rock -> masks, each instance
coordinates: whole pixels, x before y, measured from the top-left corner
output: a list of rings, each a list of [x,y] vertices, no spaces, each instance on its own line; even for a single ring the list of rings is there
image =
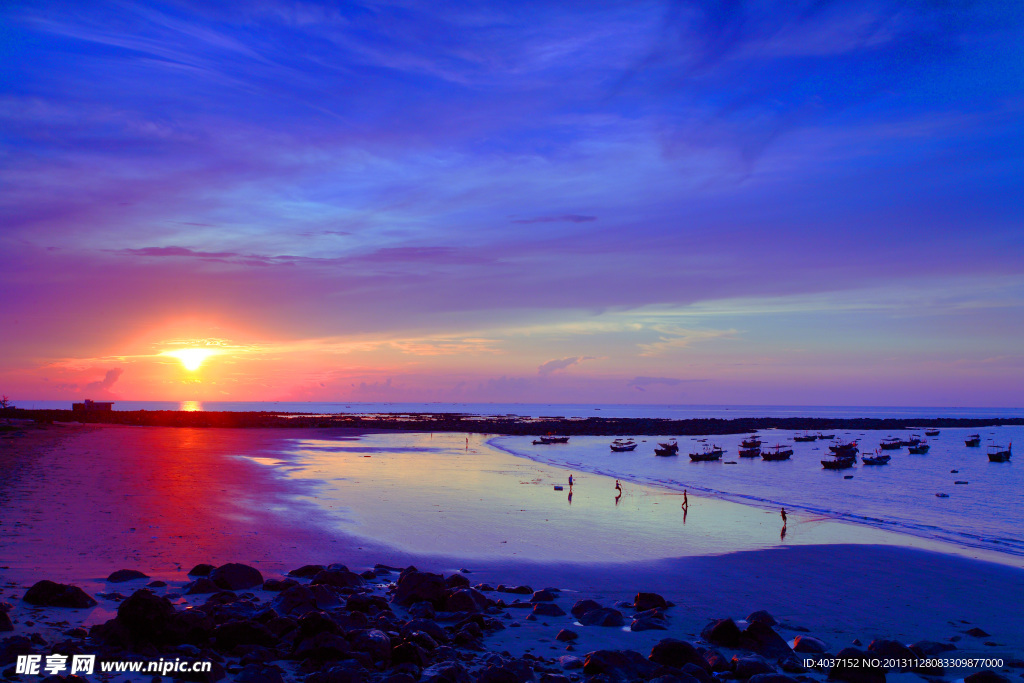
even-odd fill
[[[116,624],[121,627],[131,641],[136,643],[165,644],[171,635],[174,621],[175,609],[172,603],[165,597],[156,595],[145,588],[136,591],[118,606]]]
[[[273,592],[281,592],[293,586],[299,585],[299,583],[293,579],[286,579],[282,580],[276,579],[267,579],[263,585],[263,590]]]
[[[578,657],[570,655],[565,655],[558,658],[559,665],[566,670],[574,670],[583,668],[584,664],[583,660]]]
[[[311,637],[320,633],[336,633],[340,630],[338,624],[330,617],[325,613],[321,611],[313,611],[307,613],[300,617],[296,623],[296,627],[298,631],[298,638],[303,639]]]
[[[497,666],[491,665],[476,674],[476,683],[521,683],[520,677],[510,668],[506,666]]]
[[[47,580],[42,580],[33,585],[26,593],[23,600],[32,605],[52,607],[84,608],[93,607],[99,603],[77,586],[62,584]]]
[[[338,634],[325,632],[321,632],[309,638],[304,639],[297,644],[293,653],[296,659],[335,660],[345,658],[351,649],[347,640]]]
[[[305,678],[305,683],[365,683],[367,680],[366,670],[359,663],[352,661],[347,661],[339,664],[332,665],[324,670],[312,673]]]
[[[469,579],[461,574],[454,574],[447,577],[445,580],[447,586],[452,589],[467,588],[471,586]]]
[[[712,622],[702,630],[701,635],[708,642],[725,647],[734,648],[738,647],[741,633],[738,627],[730,617]]]
[[[410,642],[402,642],[392,647],[391,660],[392,664],[395,665],[406,663],[421,667],[426,666],[428,659],[428,654],[426,650],[418,644]]]
[[[649,658],[652,662],[681,669],[688,664],[697,665],[703,672],[710,672],[710,665],[692,643],[672,638],[665,638],[653,646]]]
[[[349,632],[348,637],[354,651],[368,653],[374,661],[390,660],[392,649],[392,643],[390,637],[380,629],[363,629]]]
[[[8,632],[14,630],[14,626],[9,616],[6,611],[0,611],[0,632]]]
[[[327,569],[316,574],[311,581],[311,585],[325,585],[346,588],[352,588],[362,586],[365,582],[359,575],[346,569]]]
[[[447,586],[441,575],[427,572],[407,571],[402,574],[398,580],[392,601],[402,605],[408,605],[422,601],[428,601],[436,607],[443,605],[446,596]]]
[[[742,679],[746,679],[758,674],[776,673],[774,668],[762,657],[758,655],[748,655],[740,657],[738,655],[732,658],[732,665],[733,671],[736,677]]]
[[[634,599],[633,606],[636,611],[646,611],[650,609],[656,609],[663,610],[668,608],[668,603],[661,595],[654,593],[650,593],[638,592]]]
[[[401,634],[403,638],[409,639],[411,635],[418,631],[425,633],[438,643],[449,643],[449,636],[446,630],[435,622],[425,619],[414,619],[406,623],[401,629]]]
[[[219,586],[210,579],[205,577],[201,577],[185,585],[185,595],[206,594],[216,593],[221,591],[221,587]]]
[[[106,580],[109,582],[118,583],[138,579],[150,578],[150,577],[140,571],[127,569],[122,569],[114,572],[108,576]]]
[[[445,661],[434,664],[424,669],[421,674],[420,683],[472,683],[472,680],[464,667],[458,662]]]
[[[964,683],[1010,683],[1010,679],[991,670],[982,670],[964,677]]]
[[[273,647],[276,643],[276,639],[266,626],[253,620],[240,620],[222,624],[214,629],[213,634],[218,648],[225,651],[230,651],[240,645],[258,645],[264,647]]]
[[[236,683],[284,683],[284,679],[281,671],[278,667],[264,664],[254,663],[246,666],[236,675],[234,679]]]
[[[519,585],[521,586],[510,587],[506,587],[502,592],[514,594],[529,595],[535,592],[530,586],[524,585]]]
[[[810,636],[800,635],[795,638],[793,650],[800,653],[823,653],[827,651],[827,645],[821,640]]]
[[[445,610],[452,612],[465,612],[478,613],[484,611],[487,606],[487,599],[482,593],[471,588],[463,588],[454,591],[445,601]]]
[[[543,616],[556,617],[565,616],[566,612],[556,604],[552,603],[539,602],[541,603],[535,603],[532,612],[533,615],[538,616]]]
[[[614,680],[631,681],[638,679],[649,679],[657,667],[637,652],[626,650],[621,651],[605,650],[598,650],[587,654],[583,668],[584,675],[593,676],[599,674],[605,674]]]
[[[600,604],[593,600],[585,599],[576,602],[570,611],[571,611],[572,615],[578,618],[590,611],[601,608]]]
[[[600,608],[591,610],[578,617],[581,624],[587,626],[620,627],[624,625],[624,619],[621,612],[613,608]]]
[[[408,608],[409,615],[413,618],[432,619],[436,616],[436,611],[433,605],[429,602],[425,601],[415,603]]]
[[[964,632],[965,634],[970,635],[974,637],[981,638],[990,637],[991,634],[978,627],[974,627]]]
[[[547,602],[551,602],[555,600],[555,596],[552,592],[545,589],[534,591],[530,599],[530,603]]]
[[[740,635],[739,644],[741,648],[748,649],[765,656],[776,658],[791,655],[792,651],[785,639],[780,636],[772,627],[761,621],[756,621],[749,624]]]
[[[273,600],[272,607],[280,614],[298,616],[318,609],[318,604],[311,589],[307,586],[299,585],[285,590]]]
[[[779,623],[771,614],[764,610],[758,610],[749,614],[746,620],[748,624],[756,622],[763,623],[771,627],[777,626]]]
[[[892,640],[876,639],[871,642],[866,650],[875,657],[881,659],[896,659],[913,660],[918,657],[910,648],[903,644]],[[909,667],[903,667],[903,669],[909,669]]]
[[[159,580],[149,582],[146,586],[148,588],[158,588],[165,587],[168,585],[166,582]]]
[[[649,616],[642,618],[634,619],[629,627],[631,631],[636,632],[650,630],[667,630],[668,626],[667,622],[663,619]]]
[[[885,669],[869,666],[870,656],[865,652],[853,647],[843,648],[837,655],[837,659],[841,661],[829,671],[828,680],[837,680],[849,683],[885,683]],[[852,665],[844,663],[859,660],[859,665]]]
[[[260,571],[250,566],[238,563],[229,563],[216,568],[210,575],[210,579],[220,587],[229,590],[241,590],[261,586],[264,581]]]
[[[687,663],[682,667],[682,671],[695,679],[699,683],[715,683],[716,679],[704,668],[708,666],[706,660],[702,660],[701,664],[691,663]]]
[[[214,565],[202,563],[203,564],[198,564],[189,571],[187,575],[194,576],[209,576],[215,569]]]
[[[298,578],[311,578],[327,568],[323,565],[305,565],[299,568],[288,572],[288,576]]]
[[[731,663],[726,657],[716,650],[709,649],[704,652],[704,658],[710,668],[710,671],[715,674],[718,674],[731,671]]]
[[[577,633],[568,629],[561,629],[558,633],[555,638],[557,641],[564,642],[570,642],[575,641],[578,637]]]

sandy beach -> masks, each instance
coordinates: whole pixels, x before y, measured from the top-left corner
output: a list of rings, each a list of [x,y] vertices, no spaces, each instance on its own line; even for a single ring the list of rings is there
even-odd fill
[[[113,617],[121,600],[146,581],[115,586],[104,579],[116,569],[136,569],[169,585],[152,590],[173,596],[180,608],[206,596],[181,596],[189,569],[198,563],[252,565],[266,578],[281,578],[301,565],[341,563],[360,573],[380,563],[453,575],[463,569],[471,583],[559,588],[557,603],[567,611],[578,599],[589,598],[607,606],[632,601],[637,592],[656,592],[673,603],[667,629],[635,632],[618,628],[578,627],[572,615],[527,621],[525,612],[510,615],[519,624],[486,637],[488,650],[560,656],[566,647],[553,639],[561,628],[577,630],[576,654],[599,649],[631,649],[645,654],[665,636],[695,641],[709,622],[726,617],[741,620],[756,610],[768,610],[781,624],[777,630],[787,641],[804,632],[826,641],[832,654],[853,643],[884,639],[908,643],[926,640],[955,644],[958,654],[1019,660],[1024,649],[1024,570],[971,559],[894,534],[821,520],[790,519],[787,537],[780,539],[780,519],[761,510],[714,499],[693,499],[684,521],[678,496],[649,487],[629,486],[616,504],[611,480],[592,474],[577,480],[572,501],[552,487],[563,482],[565,471],[487,448],[485,435],[360,433],[336,430],[258,430],[56,425],[30,428],[0,445],[4,476],[0,489],[1,600],[10,603],[15,636],[39,632],[45,642],[57,642],[69,621],[92,626]],[[95,608],[43,618],[20,598],[41,578],[77,585],[98,598]],[[971,671],[949,669],[944,678],[954,681]],[[275,594],[257,590],[255,596],[269,602]],[[987,637],[967,635],[971,628],[980,628]]]

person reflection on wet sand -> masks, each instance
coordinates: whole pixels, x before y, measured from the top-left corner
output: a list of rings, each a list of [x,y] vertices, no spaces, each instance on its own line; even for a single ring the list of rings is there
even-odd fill
[[[619,503],[622,496],[622,493],[620,488],[615,498],[615,505],[617,506]]]
[[[688,508],[688,506],[684,506],[683,509],[683,525],[685,525],[687,520]]]
[[[570,488],[568,495],[568,503],[571,507],[573,494],[571,487]]]
[[[780,534],[780,541],[784,541],[787,533],[787,527],[784,523],[783,525]]]

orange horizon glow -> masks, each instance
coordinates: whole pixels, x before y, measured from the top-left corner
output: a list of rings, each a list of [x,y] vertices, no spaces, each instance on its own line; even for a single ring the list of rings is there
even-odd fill
[[[190,348],[163,352],[159,355],[173,357],[179,360],[185,369],[191,372],[197,371],[209,357],[223,353],[219,350],[206,348]]]

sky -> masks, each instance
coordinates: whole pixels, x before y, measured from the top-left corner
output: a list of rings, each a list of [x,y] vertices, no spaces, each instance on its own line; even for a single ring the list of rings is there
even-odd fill
[[[11,0],[0,5],[0,390],[13,399],[409,401],[853,405],[1024,406],[1024,4],[1012,2],[849,0],[570,2],[68,2]]]

